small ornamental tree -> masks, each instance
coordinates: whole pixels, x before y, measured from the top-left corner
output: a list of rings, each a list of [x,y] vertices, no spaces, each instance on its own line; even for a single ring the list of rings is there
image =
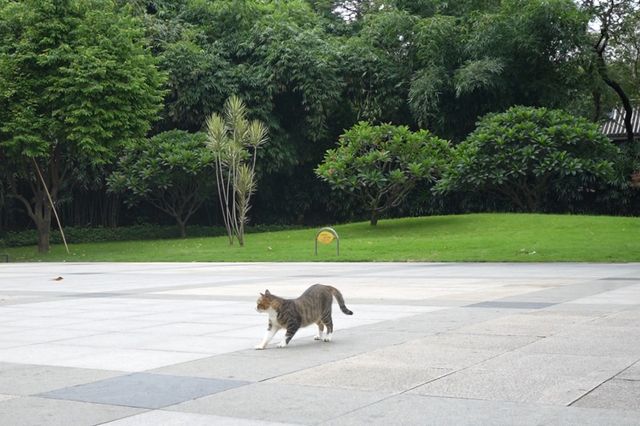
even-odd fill
[[[328,150],[323,161],[316,169],[316,174],[334,188],[349,193],[363,204],[370,214],[370,224],[375,226],[381,213],[399,205],[420,180],[435,181],[450,159],[450,147],[448,142],[433,135],[424,129],[413,133],[405,126],[397,126],[386,124],[375,126],[361,121],[341,136],[337,148]]]
[[[599,184],[617,184],[622,174],[616,171],[615,165],[620,163],[620,151],[599,130],[597,125],[559,110],[527,107],[513,107],[503,113],[487,115],[480,121],[476,130],[454,150],[454,162],[436,186],[436,191],[444,192],[458,190],[481,191],[507,197],[520,211],[539,211],[549,197],[562,198],[571,193],[596,191]]]
[[[186,237],[186,225],[191,216],[198,210],[211,191],[211,174],[213,170],[213,156],[206,146],[206,134],[202,133],[191,134],[181,130],[172,130],[157,135],[151,138],[136,141],[126,144],[117,169],[108,179],[109,191],[125,193],[128,204],[133,205],[141,201],[146,201],[175,219],[182,237]]]
[[[212,152],[215,164],[215,172],[217,188],[223,217],[230,245],[237,239],[240,246],[244,246],[244,229],[247,222],[251,196],[256,188],[255,168],[258,148],[267,142],[268,136],[267,127],[260,121],[247,119],[247,110],[243,101],[236,96],[231,96],[225,103],[223,115],[213,113],[206,122],[208,141],[207,145]]]

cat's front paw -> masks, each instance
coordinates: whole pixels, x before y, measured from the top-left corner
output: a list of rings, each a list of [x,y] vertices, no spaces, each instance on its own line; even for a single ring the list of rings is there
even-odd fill
[[[287,345],[286,341],[284,341],[280,342],[277,346],[279,348],[285,348]]]
[[[321,340],[324,338],[320,335],[316,335],[315,337],[314,335],[314,340]]]
[[[326,336],[322,339],[324,342],[331,342],[332,338],[332,336],[330,335],[328,335]]]
[[[257,345],[253,348],[257,350],[261,350],[265,349],[266,345],[260,344]]]

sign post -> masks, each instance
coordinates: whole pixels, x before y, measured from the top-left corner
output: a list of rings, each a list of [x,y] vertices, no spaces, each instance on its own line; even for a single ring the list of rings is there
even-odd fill
[[[324,227],[319,230],[316,234],[315,241],[315,255],[318,256],[318,243],[326,245],[331,244],[335,239],[336,243],[336,254],[339,255],[339,237],[337,233],[333,228],[329,227]]]

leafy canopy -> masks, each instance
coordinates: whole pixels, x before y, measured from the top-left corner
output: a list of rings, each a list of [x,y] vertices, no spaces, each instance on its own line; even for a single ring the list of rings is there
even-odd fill
[[[178,129],[161,133],[153,137],[130,142],[126,145],[118,164],[118,169],[109,176],[108,183],[111,191],[124,193],[130,206],[142,201],[146,201],[176,220],[184,237],[186,223],[210,194],[212,189],[213,155],[206,146],[206,133],[189,133]]]
[[[334,188],[348,193],[361,201],[371,214],[371,224],[375,226],[379,214],[400,204],[417,182],[423,180],[434,181],[449,160],[450,150],[448,142],[437,137],[425,130],[412,132],[405,126],[397,126],[385,124],[375,126],[365,122],[360,122],[340,137],[338,147],[327,151],[323,162],[316,168],[316,174]]]
[[[534,211],[540,210],[546,200],[560,197],[575,196],[575,193],[595,191],[601,183],[614,184],[620,178],[614,166],[619,162],[620,151],[599,130],[597,125],[559,110],[527,107],[513,107],[503,113],[487,115],[480,121],[476,130],[455,149],[453,163],[436,186],[437,191],[470,190],[494,193],[508,198],[519,210]]]

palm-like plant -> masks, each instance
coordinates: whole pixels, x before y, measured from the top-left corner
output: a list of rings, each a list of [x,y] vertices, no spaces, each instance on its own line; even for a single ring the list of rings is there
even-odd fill
[[[247,222],[251,196],[256,189],[255,174],[255,168],[258,148],[268,141],[268,131],[265,125],[260,121],[246,119],[247,109],[243,101],[238,97],[234,95],[225,102],[223,114],[213,113],[206,121],[208,137],[208,147],[212,150],[215,160],[216,179],[223,219],[226,227],[230,246],[237,239],[240,246],[244,246],[244,227]]]

